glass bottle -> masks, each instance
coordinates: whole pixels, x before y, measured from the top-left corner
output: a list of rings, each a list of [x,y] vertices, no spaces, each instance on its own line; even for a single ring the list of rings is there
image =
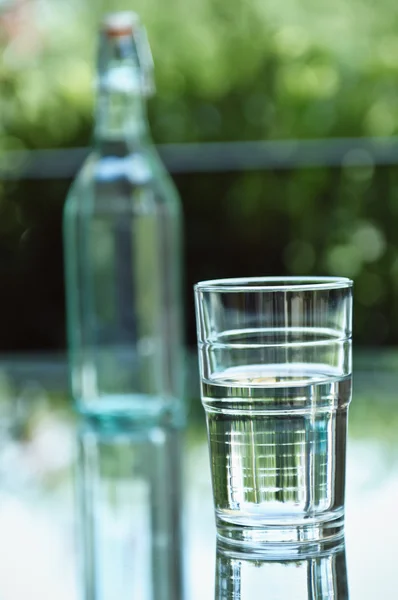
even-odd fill
[[[179,197],[159,158],[150,136],[146,113],[146,98],[153,90],[151,54],[144,29],[134,13],[116,13],[104,19],[100,37],[94,139],[93,148],[69,191],[64,210],[64,249],[65,253],[68,341],[70,361],[71,390],[79,413],[105,418],[157,420],[181,413],[182,384],[181,235],[181,209]]]

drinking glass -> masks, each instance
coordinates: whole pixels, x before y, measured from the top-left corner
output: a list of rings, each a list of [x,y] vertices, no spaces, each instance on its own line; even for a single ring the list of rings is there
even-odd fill
[[[219,538],[232,544],[261,545],[265,548],[282,543],[293,551],[303,543],[332,543],[344,533],[344,507],[347,415],[351,394],[351,357],[352,283],[349,279],[332,277],[216,279],[195,285],[195,298],[202,402],[206,413],[216,524]]]

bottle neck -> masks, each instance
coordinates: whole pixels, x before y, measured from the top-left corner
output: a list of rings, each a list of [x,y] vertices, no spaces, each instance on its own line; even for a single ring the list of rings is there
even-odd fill
[[[115,36],[113,30],[105,30],[101,36],[99,51],[96,118],[95,123],[95,146],[103,153],[109,153],[109,144],[124,147],[131,152],[136,148],[149,142],[149,131],[146,112],[146,89],[144,84],[145,66],[140,63],[140,36],[134,35],[134,32],[122,31]]]
[[[99,94],[96,108],[95,129],[94,135],[96,149],[102,151],[114,142],[122,143],[132,152],[136,146],[141,146],[149,142],[149,129],[147,119],[146,106],[145,99],[138,92],[130,93],[124,91],[108,90],[102,89]]]

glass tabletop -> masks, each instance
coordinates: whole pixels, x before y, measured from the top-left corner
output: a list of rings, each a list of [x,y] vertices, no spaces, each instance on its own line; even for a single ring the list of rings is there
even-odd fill
[[[393,597],[395,588],[398,479],[398,350],[361,350],[354,355],[354,395],[350,410],[347,458],[346,525],[345,546],[339,545],[327,552],[297,560],[270,559],[254,555],[243,555],[217,545],[216,540],[204,415],[199,401],[195,357],[192,361],[189,391],[189,423],[184,435],[183,468],[183,519],[184,538],[183,553],[187,599],[247,600],[256,598],[281,599],[333,598],[359,600]],[[2,358],[0,362],[0,552],[0,597],[15,600],[37,598],[77,599],[79,595],[78,554],[76,550],[76,514],[74,502],[74,472],[76,452],[76,420],[66,390],[66,367],[63,357]],[[143,593],[132,591],[128,597],[145,599]]]

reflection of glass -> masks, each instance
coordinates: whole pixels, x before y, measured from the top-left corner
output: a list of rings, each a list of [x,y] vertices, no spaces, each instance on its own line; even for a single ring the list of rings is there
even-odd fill
[[[87,420],[81,426],[78,439],[79,449],[78,487],[79,491],[80,519],[85,595],[86,600],[107,600],[111,598],[136,598],[142,600],[180,600],[182,593],[180,556],[182,548],[181,533],[180,480],[179,457],[180,432],[173,428],[168,429],[159,427],[116,429],[100,420],[91,422]]]
[[[274,278],[230,279],[200,282],[195,288],[202,400],[206,413],[218,537],[231,543],[252,546],[263,545],[267,551],[272,543],[282,543],[293,551],[304,542],[332,542],[343,535],[347,412],[351,397],[351,324],[352,282],[346,278]]]
[[[309,555],[304,555],[294,558],[284,558],[280,555],[271,556],[267,554],[266,561],[261,553],[247,553],[234,551],[217,543],[215,600],[293,600],[349,600],[344,541],[325,552],[313,552]]]

